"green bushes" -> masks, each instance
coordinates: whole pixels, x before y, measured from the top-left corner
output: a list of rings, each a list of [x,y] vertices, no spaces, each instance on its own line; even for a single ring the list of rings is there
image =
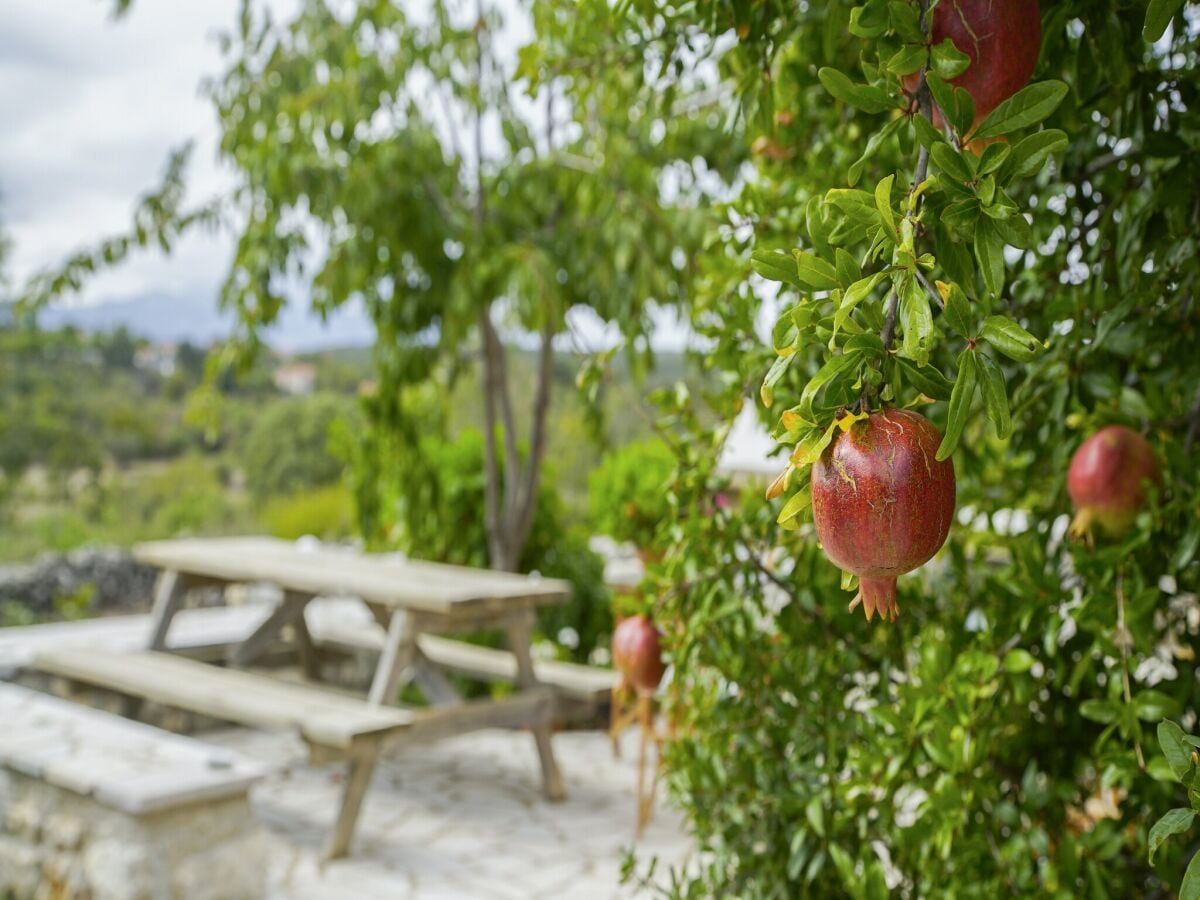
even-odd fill
[[[669,491],[675,460],[668,447],[660,440],[650,439],[632,443],[607,454],[588,479],[590,520],[596,530],[619,541],[629,541],[642,550],[654,545],[656,532],[670,513]]]
[[[347,488],[340,483],[269,500],[262,509],[260,516],[264,526],[270,534],[285,539],[294,540],[306,535],[311,535],[324,540],[343,540],[354,533],[354,511],[353,500]]]
[[[255,419],[240,451],[248,488],[260,500],[270,497],[287,496],[306,489],[321,487],[335,483],[343,474],[344,462],[330,450],[330,426],[336,421],[352,419],[357,411],[351,398],[328,394],[318,395],[287,400],[271,405],[266,412]]]
[[[484,519],[484,436],[476,429],[466,429],[451,441],[429,433],[419,439],[418,453],[403,456],[424,468],[419,476],[383,465],[376,469],[356,465],[360,492],[372,493],[371,508],[378,519],[373,542],[381,546],[398,548],[418,558],[475,566],[488,566],[488,553]],[[564,656],[585,662],[594,648],[606,644],[612,628],[608,592],[603,582],[603,563],[587,546],[587,529],[569,524],[551,469],[543,472],[535,518],[519,569],[570,581],[574,587],[572,596],[564,605],[541,612],[540,627],[545,636],[559,643]],[[375,454],[376,465],[388,460],[388,454]]]

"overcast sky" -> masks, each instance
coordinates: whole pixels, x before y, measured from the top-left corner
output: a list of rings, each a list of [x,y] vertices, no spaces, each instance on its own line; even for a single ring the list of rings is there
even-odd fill
[[[126,18],[112,20],[109,0],[0,0],[0,183],[0,224],[14,243],[6,267],[13,286],[102,237],[127,230],[138,196],[157,185],[170,150],[191,139],[196,142],[188,181],[190,198],[203,201],[231,183],[216,161],[217,123],[209,101],[201,94],[200,82],[223,68],[216,36],[235,22],[239,0],[138,0]],[[147,251],[90,281],[82,295],[68,302],[87,305],[150,297],[196,310],[216,307],[216,291],[232,255],[232,237],[194,232],[169,256]],[[678,327],[664,320],[655,344],[677,348],[685,337]],[[298,0],[267,0],[280,17],[299,6]],[[361,333],[364,320],[350,313],[340,330]],[[581,323],[589,338],[603,341],[600,322]],[[300,311],[288,316],[296,326]]]
[[[141,0],[124,20],[113,22],[102,0],[2,0],[3,24],[0,30],[0,216],[15,245],[8,265],[17,285],[36,270],[101,237],[127,228],[137,197],[157,182],[170,149],[192,138],[198,142],[190,180],[194,197],[208,196],[224,183],[215,164],[216,119],[199,91],[201,78],[219,71],[221,59],[214,34],[235,21],[238,0]],[[212,293],[229,258],[230,239],[193,236],[170,259],[148,253],[90,283],[83,299],[92,301],[152,293]],[[276,0],[271,4],[284,10],[293,4]]]

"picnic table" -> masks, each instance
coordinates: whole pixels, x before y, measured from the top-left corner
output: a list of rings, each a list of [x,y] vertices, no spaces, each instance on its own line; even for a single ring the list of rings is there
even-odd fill
[[[42,652],[34,663],[43,671],[250,724],[297,728],[317,759],[350,758],[351,768],[329,855],[346,853],[363,796],[381,746],[399,741],[434,739],[488,727],[529,727],[534,736],[546,797],[560,800],[565,792],[550,742],[554,694],[539,678],[531,655],[531,639],[538,607],[560,603],[569,595],[570,584],[560,580],[412,560],[399,555],[365,553],[350,548],[310,546],[261,537],[153,541],[133,548],[137,561],[159,568],[148,651],[131,655]],[[305,620],[305,609],[316,597],[353,597],[363,601],[386,633],[365,702],[239,670],[251,665],[290,632],[306,674],[316,673],[314,642]],[[269,583],[282,589],[282,600],[253,632],[226,650],[227,669],[170,656],[170,628],[192,587]],[[432,635],[487,629],[502,630],[515,661],[517,692],[499,700],[463,702],[429,649],[439,647]],[[434,707],[429,710],[396,709],[400,688],[407,680],[416,680]]]

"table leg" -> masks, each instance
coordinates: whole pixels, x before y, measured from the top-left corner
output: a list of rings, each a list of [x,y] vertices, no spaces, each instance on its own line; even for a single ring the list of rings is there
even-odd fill
[[[248,665],[261,655],[285,625],[303,618],[304,608],[312,596],[286,591],[283,599],[262,624],[244,641],[232,649],[226,658],[230,665],[242,667]]]
[[[152,632],[148,647],[151,650],[165,650],[167,634],[175,614],[183,604],[189,586],[187,578],[178,572],[164,569],[158,576],[151,619],[153,624]]]
[[[515,655],[518,667],[517,682],[521,688],[530,688],[539,684],[533,669],[531,646],[533,619],[531,614],[506,627],[509,648]],[[556,801],[565,799],[565,791],[561,775],[551,745],[551,727],[549,722],[544,721],[532,728],[542,771],[544,793],[549,800]]]
[[[417,634],[410,614],[404,610],[393,611],[389,624],[385,643],[368,696],[369,703],[373,705],[394,704],[402,677],[407,669],[412,665],[417,648],[416,640]]]
[[[328,859],[336,859],[346,856],[352,840],[364,797],[378,758],[378,746],[370,745],[361,749],[352,757],[343,794],[342,802],[326,854]]]

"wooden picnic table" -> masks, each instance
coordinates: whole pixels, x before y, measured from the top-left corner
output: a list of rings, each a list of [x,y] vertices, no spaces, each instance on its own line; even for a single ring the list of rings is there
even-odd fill
[[[568,581],[411,560],[399,555],[365,553],[349,548],[309,546],[261,537],[159,541],[137,545],[132,553],[139,562],[161,569],[155,596],[149,650],[168,650],[171,623],[192,587],[261,583],[274,584],[284,591],[282,601],[251,635],[228,650],[227,661],[232,667],[248,667],[290,628],[305,672],[315,674],[313,642],[305,623],[304,609],[315,597],[350,596],[363,601],[386,632],[367,702],[376,707],[396,704],[401,684],[414,679],[435,706],[446,707],[429,736],[442,737],[487,727],[521,724],[529,715],[519,698],[547,692],[535,673],[530,649],[537,608],[560,603],[570,594]],[[501,629],[516,660],[518,693],[503,704],[463,703],[443,670],[426,656],[417,642],[421,635],[483,629]],[[562,799],[564,792],[561,776],[550,745],[551,723],[545,716],[532,727],[547,798]],[[506,720],[506,708],[522,719]]]

